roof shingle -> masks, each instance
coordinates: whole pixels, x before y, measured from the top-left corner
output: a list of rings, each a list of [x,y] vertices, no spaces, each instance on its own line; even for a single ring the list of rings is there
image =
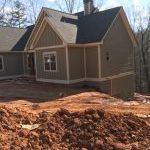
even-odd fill
[[[7,27],[0,27],[0,51],[6,52],[11,51],[23,51],[27,42],[28,39],[32,31],[33,27],[34,26],[30,26],[24,29],[22,28],[20,29],[21,28]]]
[[[52,24],[60,34],[63,39],[68,43],[79,44],[92,43],[101,41],[107,32],[113,21],[122,7],[117,7],[110,9],[106,10],[97,12],[89,15],[84,16],[84,12],[80,12],[75,14],[70,14],[55,10],[47,8],[44,8],[48,15],[48,19],[50,20]],[[31,34],[34,27],[34,25],[32,25],[25,29],[14,28],[8,27],[0,27],[0,51],[23,51],[28,40]]]

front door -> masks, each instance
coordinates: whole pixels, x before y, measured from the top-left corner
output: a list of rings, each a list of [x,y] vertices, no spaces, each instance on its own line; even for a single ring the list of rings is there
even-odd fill
[[[34,53],[29,53],[27,57],[28,61],[27,59],[28,63],[28,67],[29,75],[35,75],[35,66]]]

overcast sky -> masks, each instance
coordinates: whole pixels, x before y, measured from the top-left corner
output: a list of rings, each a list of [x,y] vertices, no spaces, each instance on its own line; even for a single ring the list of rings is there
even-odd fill
[[[126,12],[128,17],[130,18],[130,14],[129,12],[133,10],[142,10],[142,17],[146,17],[146,16],[150,15],[150,0],[103,0],[104,2],[101,8],[101,10],[112,8],[112,7],[123,6]],[[43,6],[55,9],[58,9],[57,4],[56,6],[55,0],[34,0],[38,2],[38,7],[36,11],[38,12],[36,14],[38,15],[40,11]],[[21,0],[21,2],[24,2],[27,7],[28,10],[28,0]],[[82,11],[83,9],[83,3],[82,1],[84,0],[79,0],[81,1],[81,5],[79,11]],[[8,5],[6,9],[7,10],[9,11],[10,7]],[[93,0],[96,1],[101,1],[99,0]],[[0,4],[1,6],[1,2]]]
[[[107,9],[105,8],[109,8],[122,5],[122,6],[127,7],[133,6],[136,7],[145,7],[149,6],[150,8],[150,0],[104,0],[106,1],[103,7],[103,8]],[[45,5],[52,6],[50,7],[56,8],[55,4],[55,0],[46,0],[45,3]]]

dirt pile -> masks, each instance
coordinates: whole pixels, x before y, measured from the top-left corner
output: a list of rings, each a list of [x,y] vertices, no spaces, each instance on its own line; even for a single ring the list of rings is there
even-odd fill
[[[71,113],[65,109],[61,109],[61,110],[52,115],[47,112],[43,112],[37,115],[29,114],[20,110],[13,111],[13,109],[1,108],[0,111],[0,149],[10,149],[14,150],[19,149],[27,150],[32,149],[38,149],[65,150],[69,149],[70,150],[116,150],[146,150],[150,149],[150,126],[143,120],[131,114],[118,114],[118,115],[107,113],[102,110],[97,110],[89,109],[83,112],[79,112]],[[21,124],[31,125],[32,124],[39,124],[40,126],[33,130],[29,130],[21,128]]]

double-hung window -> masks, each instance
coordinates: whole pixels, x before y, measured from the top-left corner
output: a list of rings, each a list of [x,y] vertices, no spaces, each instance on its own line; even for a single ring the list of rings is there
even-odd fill
[[[44,60],[44,71],[49,72],[57,72],[57,57],[56,52],[46,52],[43,54]]]
[[[0,71],[3,71],[4,69],[3,56],[0,56]]]

